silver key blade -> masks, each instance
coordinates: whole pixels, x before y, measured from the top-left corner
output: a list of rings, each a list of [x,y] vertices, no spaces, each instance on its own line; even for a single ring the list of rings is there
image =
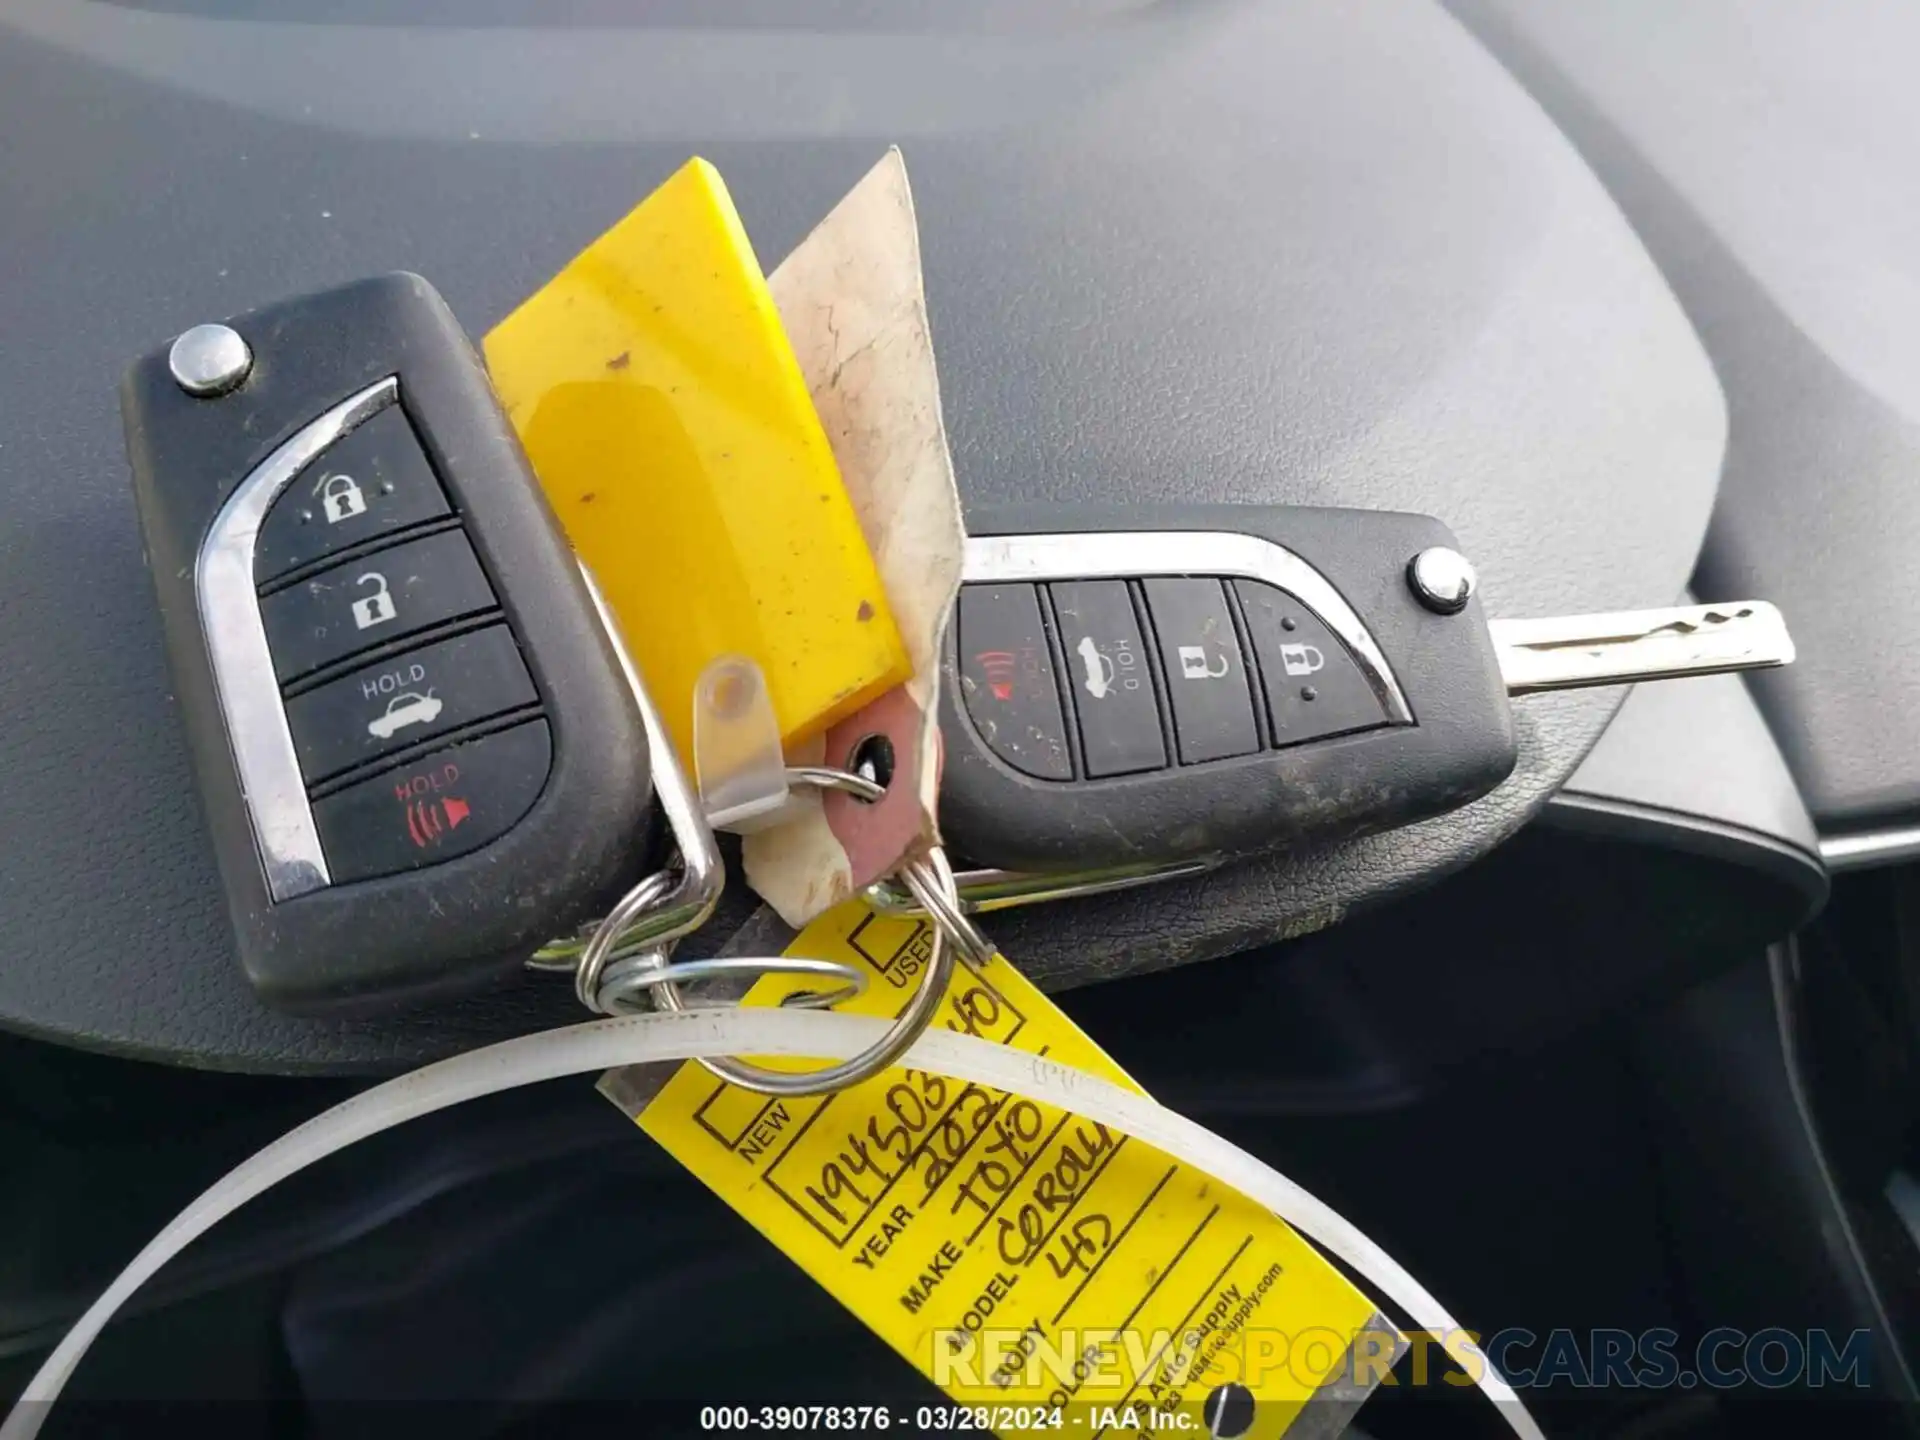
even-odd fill
[[[1744,602],[1538,619],[1492,621],[1489,626],[1509,695],[1777,667],[1792,663],[1796,650],[1779,610],[1767,601]]]

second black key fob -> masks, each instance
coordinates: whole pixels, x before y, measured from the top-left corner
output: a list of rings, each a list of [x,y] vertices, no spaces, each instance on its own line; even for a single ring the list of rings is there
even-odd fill
[[[1509,774],[1517,757],[1505,682],[1478,599],[1436,609],[1409,585],[1414,557],[1452,553],[1453,537],[1440,522],[1414,514],[1268,506],[1103,507],[1028,506],[971,511],[963,581],[949,638],[941,717],[945,746],[940,822],[953,851],[976,865],[1051,872],[1221,857],[1387,829],[1453,809],[1488,792]]]

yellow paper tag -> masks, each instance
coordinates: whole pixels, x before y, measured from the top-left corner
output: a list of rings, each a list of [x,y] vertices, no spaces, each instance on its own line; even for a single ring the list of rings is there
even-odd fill
[[[483,344],[491,379],[556,516],[602,588],[684,765],[692,770],[694,693],[702,673],[719,656],[743,655],[761,668],[785,745],[818,733],[909,678],[911,666],[829,442],[740,218],[717,170],[697,158],[677,172],[489,332]]]
[[[972,1424],[1004,1434],[1041,1429],[1114,1437],[1171,1432],[1279,1437],[1317,1394],[1355,1402],[1385,1375],[1403,1342],[1370,1302],[1288,1226],[1243,1196],[1137,1140],[1045,1105],[919,1071],[899,1069],[830,1096],[777,1100],[726,1084],[689,1062],[637,1117],[641,1127],[908,1360],[966,1408]],[[960,968],[936,1022],[1138,1087],[1044,995],[999,957],[979,975]],[[891,1017],[905,1006],[930,955],[926,923],[878,914],[856,900],[812,922],[787,951],[867,967],[874,983],[841,1009]],[[803,977],[765,976],[746,1002],[767,1005],[809,985]]]

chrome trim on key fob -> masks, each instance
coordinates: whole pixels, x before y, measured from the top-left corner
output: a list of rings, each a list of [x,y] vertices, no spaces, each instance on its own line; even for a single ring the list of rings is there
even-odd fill
[[[347,399],[294,434],[243,480],[218,513],[201,544],[195,566],[195,594],[217,696],[255,843],[272,901],[283,902],[331,885],[331,878],[299,764],[262,618],[254,574],[257,535],[271,505],[307,465],[344,435],[398,401],[398,379],[389,377]]]

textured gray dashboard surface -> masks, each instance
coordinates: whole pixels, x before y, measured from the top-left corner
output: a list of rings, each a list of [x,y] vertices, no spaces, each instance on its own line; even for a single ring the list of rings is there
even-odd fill
[[[1639,685],[1631,692],[1612,723],[1551,804],[1583,798],[1611,801],[1708,823],[1799,851],[1808,864],[1818,864],[1818,843],[1813,824],[1777,746],[1752,700],[1747,676],[1721,675],[1674,683]]]
[[[1912,603],[1915,544],[1920,543],[1920,129],[1920,98],[1911,59],[1920,49],[1920,10],[1886,0],[1837,9],[1814,0],[1607,0],[1449,0],[1450,5],[1529,86],[1597,168],[1660,262],[1707,345],[1731,411],[1727,468],[1697,582],[1706,599],[1760,594],[1781,604],[1800,644],[1800,662],[1754,684],[1823,834],[1914,821],[1920,805],[1920,608]]]
[[[841,6],[682,9],[660,26],[435,25],[436,13],[390,6],[379,24],[251,21],[245,5],[133,10],[81,0],[0,0],[0,246],[12,275],[0,296],[0,807],[0,1024],[40,1035],[203,1065],[281,1070],[386,1068],[570,1015],[565,985],[534,983],[384,1024],[301,1022],[258,1007],[235,969],[174,715],[126,477],[112,387],[126,358],[193,322],[366,273],[405,266],[428,275],[477,334],[697,148],[726,174],[764,260],[777,259],[891,141],[904,145],[919,202],[935,336],[960,482],[967,500],[1172,498],[1388,506],[1444,517],[1480,565],[1495,614],[1599,610],[1673,600],[1692,569],[1722,461],[1724,410],[1711,370],[1665,284],[1597,182],[1531,101],[1444,11],[1422,0],[1340,0],[1021,10],[973,4],[882,32]],[[1184,887],[1029,913],[995,926],[1009,952],[1051,985],[1216,956],[1316,924],[1462,865],[1512,832],[1578,763],[1619,701],[1616,691],[1526,701],[1519,769],[1509,785],[1458,815],[1330,852],[1251,863]]]
[[[1779,747],[1752,697],[1746,676],[1723,675],[1634,688],[1598,742],[1542,812],[1542,822],[1573,833],[1596,834],[1728,862],[1772,878],[1785,888],[1778,901],[1796,924],[1810,918],[1826,901],[1830,885],[1814,825]],[[1742,910],[1742,920],[1752,919],[1751,896],[1724,901],[1703,882],[1698,909],[1726,903]]]

